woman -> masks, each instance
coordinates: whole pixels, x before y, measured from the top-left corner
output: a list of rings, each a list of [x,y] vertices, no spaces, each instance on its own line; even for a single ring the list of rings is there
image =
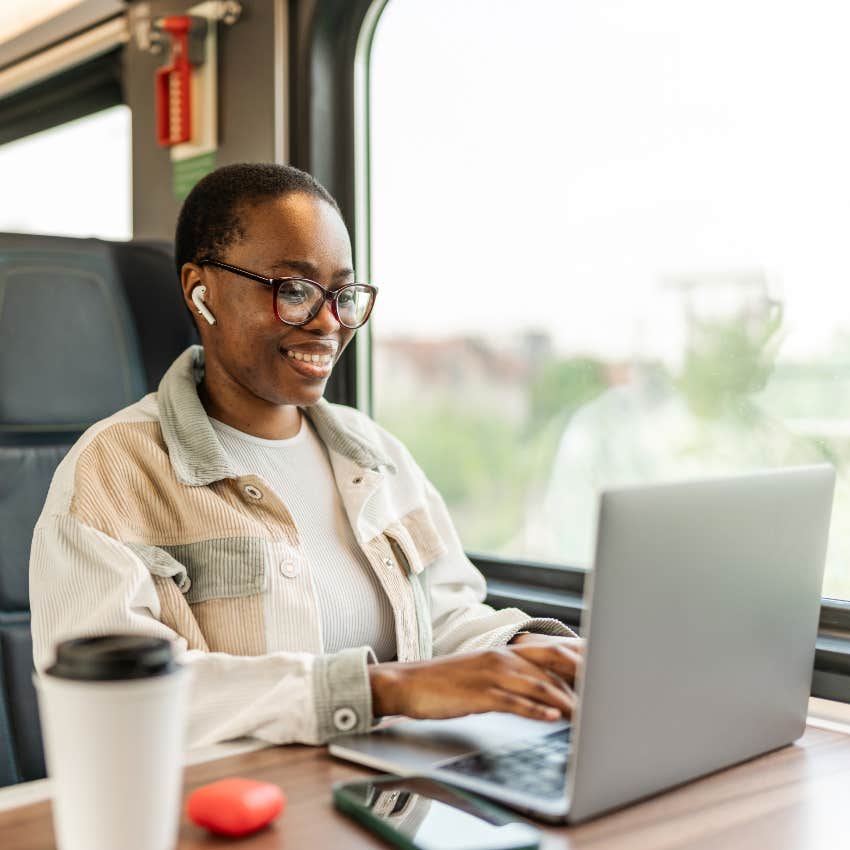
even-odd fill
[[[272,742],[322,743],[338,733],[369,730],[381,714],[434,718],[494,710],[553,720],[570,713],[580,645],[570,630],[556,620],[531,618],[514,608],[497,612],[483,604],[485,581],[465,557],[442,501],[403,446],[360,412],[324,402],[322,395],[333,365],[371,312],[375,291],[354,283],[350,239],[334,200],[312,177],[288,166],[245,164],[221,168],[201,180],[185,201],[177,226],[176,259],[184,300],[196,319],[203,344],[180,355],[153,394],[89,428],[59,466],[35,531],[31,563],[31,605],[36,668],[49,666],[56,643],[68,637],[113,632],[168,637],[194,674],[188,742],[196,746],[248,734]]]

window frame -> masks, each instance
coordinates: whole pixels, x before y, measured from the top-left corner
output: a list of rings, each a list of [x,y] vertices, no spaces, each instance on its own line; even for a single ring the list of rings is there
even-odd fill
[[[305,0],[289,4],[290,31],[291,163],[314,174],[336,198],[351,234],[358,271],[366,277],[369,271],[368,90],[369,54],[378,19],[389,0]],[[517,606],[536,616],[554,616],[575,627],[579,626],[586,569],[503,559],[468,551],[468,556],[488,581],[488,602],[499,607]],[[850,600],[822,599],[811,691],[812,696],[850,703]],[[327,395],[330,400],[371,411],[371,334],[360,332],[358,345],[349,347],[329,382]]]
[[[0,100],[0,145],[12,142],[117,105],[127,105],[122,89],[121,68],[121,49],[117,48],[12,94]]]
[[[126,105],[123,88],[122,50],[128,37],[124,3],[120,0],[79,0],[76,4],[40,22],[0,45],[0,75],[3,92],[0,96],[0,146],[116,105]]]

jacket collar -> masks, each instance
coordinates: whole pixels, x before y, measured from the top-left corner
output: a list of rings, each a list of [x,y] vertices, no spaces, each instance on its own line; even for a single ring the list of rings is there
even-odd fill
[[[198,395],[197,386],[204,376],[204,351],[202,346],[194,345],[183,352],[168,369],[159,384],[157,398],[161,427],[172,465],[178,478],[184,483],[193,486],[205,486],[222,479],[238,477],[220,444]],[[378,471],[381,466],[395,472],[394,464],[377,446],[345,424],[329,402],[321,398],[316,404],[301,408],[316,429],[318,436],[329,450],[341,455],[363,469]]]

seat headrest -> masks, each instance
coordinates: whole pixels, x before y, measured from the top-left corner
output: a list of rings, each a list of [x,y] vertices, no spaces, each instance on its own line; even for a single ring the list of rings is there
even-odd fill
[[[192,341],[191,321],[183,308],[168,246],[149,243],[112,243],[101,240],[0,233],[0,432],[60,433],[77,431],[135,401],[153,388],[172,359]],[[147,363],[139,334],[156,335],[152,349],[158,353]]]

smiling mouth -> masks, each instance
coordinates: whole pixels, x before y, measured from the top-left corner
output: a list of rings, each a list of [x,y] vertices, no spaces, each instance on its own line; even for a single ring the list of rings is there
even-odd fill
[[[291,350],[287,350],[287,358],[303,362],[324,365],[331,365],[333,362],[333,356],[330,354],[305,353]]]
[[[315,353],[286,350],[282,352],[288,364],[299,376],[316,380],[320,380],[328,377],[332,369],[335,355],[327,353]]]

